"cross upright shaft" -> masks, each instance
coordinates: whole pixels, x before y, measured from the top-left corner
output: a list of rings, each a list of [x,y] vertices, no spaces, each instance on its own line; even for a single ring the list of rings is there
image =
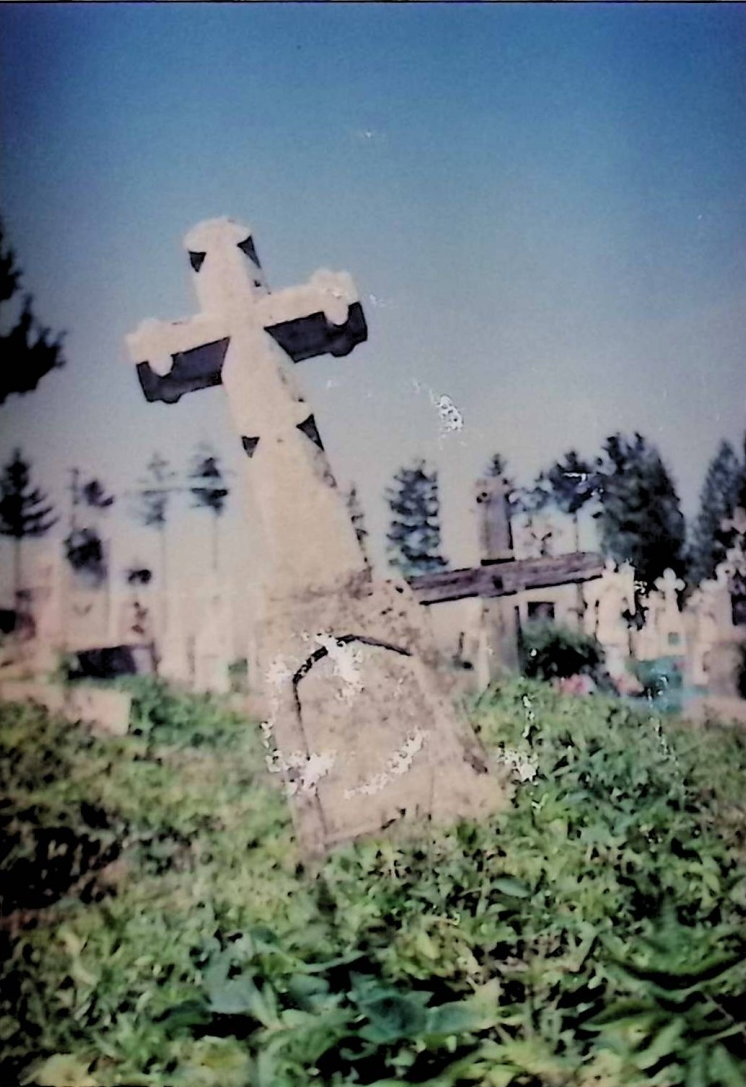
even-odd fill
[[[220,383],[226,388],[230,411],[245,453],[244,476],[262,520],[271,567],[267,572],[267,589],[283,596],[301,587],[325,586],[365,571],[365,561],[343,500],[332,475],[314,419],[296,383],[289,363],[323,353],[345,354],[368,335],[351,277],[318,271],[307,284],[271,294],[248,229],[226,218],[200,223],[185,238],[202,312],[181,322],[147,321],[127,341],[148,399],[177,400],[183,392]]]

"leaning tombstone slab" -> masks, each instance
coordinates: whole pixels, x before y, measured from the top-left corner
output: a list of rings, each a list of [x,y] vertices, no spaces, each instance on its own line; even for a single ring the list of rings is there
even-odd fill
[[[146,399],[172,403],[188,392],[222,383],[244,455],[244,478],[263,523],[267,560],[263,574],[265,622],[258,651],[269,688],[271,713],[265,727],[271,767],[283,773],[291,797],[299,838],[308,856],[319,855],[336,843],[379,830],[403,814],[449,818],[479,816],[504,805],[505,792],[489,770],[477,740],[441,694],[426,662],[430,648],[425,617],[405,583],[374,582],[329,465],[317,423],[296,382],[292,364],[325,353],[343,356],[368,337],[364,314],[352,280],[346,273],[316,272],[306,285],[270,293],[250,231],[229,219],[205,221],[187,235],[186,245],[202,312],[180,322],[148,321],[127,339]]]

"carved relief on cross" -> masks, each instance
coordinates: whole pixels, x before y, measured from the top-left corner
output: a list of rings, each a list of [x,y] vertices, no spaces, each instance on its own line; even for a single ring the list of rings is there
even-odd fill
[[[230,409],[246,457],[245,474],[264,528],[273,567],[267,579],[286,592],[358,574],[366,566],[342,496],[338,493],[315,421],[297,384],[290,364],[325,353],[344,356],[367,337],[365,319],[352,279],[347,273],[316,272],[307,284],[272,293],[269,289],[249,229],[225,218],[200,223],[185,239],[201,311],[190,319],[175,322],[145,321],[126,341],[147,399],[175,403],[184,393],[219,384],[226,388]]]

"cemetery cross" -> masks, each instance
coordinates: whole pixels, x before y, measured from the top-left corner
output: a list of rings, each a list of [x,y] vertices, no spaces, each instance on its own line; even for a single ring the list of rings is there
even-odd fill
[[[185,240],[201,310],[194,318],[176,322],[146,321],[126,340],[147,400],[172,403],[188,392],[222,383],[245,455],[243,474],[264,529],[266,564],[261,576],[266,598],[260,655],[272,702],[266,729],[275,745],[269,767],[283,771],[302,850],[312,860],[337,842],[382,829],[402,815],[417,814],[434,818],[477,817],[505,804],[505,790],[488,768],[482,747],[440,689],[428,663],[432,647],[424,613],[405,582],[373,580],[341,494],[330,471],[318,430],[288,364],[323,354],[345,355],[368,336],[364,316],[352,279],[346,273],[316,272],[307,284],[272,293],[268,287],[250,231],[227,218],[200,223]]]

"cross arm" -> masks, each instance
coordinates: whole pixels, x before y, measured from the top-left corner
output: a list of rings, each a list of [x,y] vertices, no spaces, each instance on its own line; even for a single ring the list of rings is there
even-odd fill
[[[295,362],[327,353],[339,356],[347,354],[358,344],[367,340],[367,327],[357,291],[349,274],[322,270],[313,274],[308,284],[268,294],[255,303],[260,321],[267,331]]]
[[[486,564],[476,567],[421,575],[411,579],[410,586],[420,604],[427,605],[472,597],[493,598],[511,595],[524,590],[580,582],[601,577],[604,570],[604,558],[598,553],[576,552],[551,558],[518,560]]]
[[[200,315],[184,321],[168,322],[153,320],[143,322],[135,332],[126,337],[130,357],[136,365],[139,380],[148,401],[175,402],[186,392],[220,384],[222,367],[229,340],[226,324],[220,318],[210,315]]]

